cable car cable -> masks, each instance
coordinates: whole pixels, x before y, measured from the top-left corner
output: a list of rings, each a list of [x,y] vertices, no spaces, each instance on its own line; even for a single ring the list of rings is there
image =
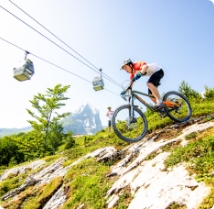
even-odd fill
[[[9,11],[7,9],[0,5],[1,8],[7,12],[20,21],[29,27],[33,30],[38,33],[45,38],[58,47],[70,55],[74,58],[78,60],[80,62],[88,67],[92,70],[96,72],[97,73],[99,73],[90,66],[72,54],[65,49],[63,48],[59,45],[50,39],[46,36],[41,33],[37,30],[21,19]],[[111,82],[120,87],[122,86],[119,84],[111,78],[110,77],[106,75],[107,76],[102,76],[104,77]]]
[[[75,50],[72,48],[62,40],[53,33],[48,29],[40,23],[34,18],[30,15],[17,5],[13,2],[10,0],[8,1],[10,2],[24,13],[38,24],[43,28],[46,30],[57,39],[63,43],[64,44],[70,49],[78,55],[83,59],[86,61],[92,66],[96,69],[99,70],[99,69],[86,59]]]
[[[76,75],[76,74],[69,71],[60,67],[57,65],[53,63],[38,56],[32,53],[31,54],[28,50],[28,53],[43,61],[48,63],[54,66],[63,70],[76,76],[90,83],[92,82],[90,81],[85,79],[80,76]],[[1,37],[0,38],[0,39],[10,44],[19,49],[23,51],[27,51],[22,48],[6,40]]]
[[[92,82],[82,77],[77,75],[78,74],[72,73],[72,72],[61,67],[49,61],[34,54],[28,51],[27,51],[28,53],[37,58],[43,61],[56,67],[62,70],[75,76],[80,78],[81,79],[90,83]],[[26,50],[12,43],[1,37],[0,38],[1,40],[21,50],[25,52],[26,52]],[[107,89],[104,89],[110,92],[119,96],[119,95]]]
[[[29,17],[42,27],[44,29],[47,31],[57,39],[60,41],[70,49],[78,55],[84,60],[87,62],[97,70],[99,70],[99,69],[85,58],[75,50],[67,44],[61,39],[44,26],[40,23],[34,18],[26,12],[16,4],[12,1],[10,0],[8,1],[20,10]],[[119,85],[121,88],[121,85],[108,76],[108,75],[104,73],[102,74],[108,77],[108,78],[112,80],[112,82],[118,83],[115,85]]]
[[[62,49],[64,51],[69,54],[76,59],[87,66],[91,69],[96,72],[94,69],[82,61],[78,58],[76,57],[66,50],[50,39],[44,35],[34,28],[24,21],[20,19],[20,18],[13,14],[9,11],[0,5],[0,7],[16,18],[29,27],[35,31],[48,40],[54,44],[58,47]]]
[[[104,90],[109,91],[109,92],[114,94],[117,95],[118,95],[118,94],[113,92],[109,90],[104,88]],[[119,96],[120,96],[121,95],[119,95]]]

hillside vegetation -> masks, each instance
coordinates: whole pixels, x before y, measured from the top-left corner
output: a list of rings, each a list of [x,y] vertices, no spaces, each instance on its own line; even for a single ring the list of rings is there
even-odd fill
[[[0,176],[6,169],[26,164],[34,160],[39,159],[45,160],[46,166],[63,157],[65,160],[62,166],[66,167],[87,154],[100,148],[112,146],[118,151],[118,157],[107,161],[97,162],[94,158],[86,159],[68,170],[63,180],[67,199],[62,209],[67,209],[78,208],[80,203],[84,203],[84,208],[90,208],[97,209],[106,208],[105,195],[116,179],[106,177],[110,171],[110,167],[123,157],[120,153],[120,151],[130,145],[117,137],[114,132],[108,133],[107,129],[102,130],[92,136],[83,136],[76,138],[73,137],[72,132],[65,134],[58,134],[57,137],[53,136],[54,141],[49,140],[46,144],[43,143],[44,137],[37,138],[39,128],[34,124],[37,128],[37,132],[34,130],[28,133],[21,133],[14,135],[2,137],[0,140],[0,151],[1,155],[0,164]],[[214,204],[214,127],[201,133],[193,133],[186,137],[188,144],[183,147],[179,143],[164,147],[163,149],[171,152],[170,156],[165,160],[165,167],[172,167],[182,162],[186,162],[189,173],[194,174],[197,181],[202,181],[212,188],[208,197],[206,197],[200,207],[202,209],[210,209]],[[31,186],[27,187],[24,191],[20,193],[20,198],[16,200],[10,198],[1,200],[0,205],[5,208],[12,209],[22,208],[27,209],[36,209],[43,208],[44,205],[62,184],[62,178],[57,177],[48,184],[40,186],[33,190]],[[214,108],[214,90],[206,87],[207,93],[204,99],[184,82],[183,87],[188,87],[185,93],[185,88],[179,90],[186,95],[190,100],[193,112],[192,118],[200,118],[201,123],[213,120]],[[166,129],[163,135],[158,138],[159,141],[163,137],[170,139],[180,134],[182,129],[170,130],[166,128],[175,123],[167,117],[162,119],[157,113],[151,113],[148,109],[145,113],[149,126],[148,134],[152,135],[155,132]],[[10,175],[0,183],[0,198],[9,192],[23,184],[26,179],[31,173],[36,172],[35,170],[28,170],[25,174]],[[132,198],[129,190],[121,195],[116,209],[123,209],[127,208]],[[175,204],[167,209],[186,208]],[[158,153],[154,153],[146,159],[152,159]]]

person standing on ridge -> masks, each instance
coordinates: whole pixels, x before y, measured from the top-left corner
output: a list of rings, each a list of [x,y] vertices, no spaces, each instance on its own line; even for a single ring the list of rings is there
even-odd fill
[[[114,111],[112,111],[110,106],[107,107],[108,110],[106,114],[106,115],[108,118],[108,131],[111,132],[111,124],[112,118]]]
[[[150,94],[154,95],[155,98],[151,98],[155,105],[154,104],[155,109],[160,109],[164,107],[164,105],[157,88],[160,84],[160,80],[163,78],[164,74],[164,72],[162,68],[155,63],[147,64],[147,63],[143,61],[133,62],[129,59],[123,62],[121,68],[119,69],[122,69],[126,71],[126,72],[130,74],[130,78],[131,82],[130,85],[132,86],[134,82],[140,78],[142,76],[149,76],[149,78],[147,82],[148,90],[148,94]],[[121,95],[123,95],[127,92],[122,91],[124,92],[121,92]]]

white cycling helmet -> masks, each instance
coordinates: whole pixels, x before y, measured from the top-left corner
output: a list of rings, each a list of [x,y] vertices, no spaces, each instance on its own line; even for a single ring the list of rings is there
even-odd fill
[[[132,63],[131,59],[126,59],[128,60],[124,60],[121,66],[120,70],[122,70],[124,65],[128,65],[132,64],[133,66],[133,61]]]

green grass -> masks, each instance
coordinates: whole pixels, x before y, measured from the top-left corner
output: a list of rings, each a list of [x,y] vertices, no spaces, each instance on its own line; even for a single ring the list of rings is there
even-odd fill
[[[132,199],[133,199],[131,195],[130,189],[126,189],[126,190],[121,193],[123,194],[120,194],[119,200],[118,202],[117,209],[127,209]]]
[[[190,134],[185,136],[185,140],[189,140],[194,139],[197,137],[197,132],[194,132]]]
[[[97,163],[95,159],[88,159],[75,166],[70,169],[67,173],[65,177],[65,182],[67,189],[67,196],[69,196],[68,200],[62,209],[69,209],[76,208],[84,202],[85,208],[90,208],[97,209],[104,208],[106,200],[104,198],[108,189],[109,189],[112,184],[111,180],[105,177],[109,170],[109,165],[104,163]]]
[[[62,184],[63,182],[63,178],[61,177],[56,177],[48,184],[37,189],[36,191],[26,198],[22,205],[22,208],[25,209],[38,209],[42,208],[45,204],[59,188]]]
[[[28,189],[23,192],[19,194],[18,198],[2,205],[5,209],[15,209],[19,208],[26,209],[38,209],[43,208],[43,207],[45,204],[52,196],[58,189],[61,185],[62,185],[63,181],[62,177],[55,177],[50,183],[46,185],[42,185],[37,188],[29,187]]]
[[[171,149],[171,154],[165,161],[166,168],[167,167],[171,167],[176,165],[179,163],[183,162],[187,162],[187,168],[190,174],[194,174],[197,181],[202,181],[206,183],[210,188],[211,186],[211,191],[208,197],[204,199],[203,203],[201,204],[200,209],[210,209],[214,204],[214,174],[213,176],[214,170],[214,128],[208,130],[207,131],[197,135],[193,134],[193,137],[188,138],[190,141],[186,146],[182,147],[181,146],[175,147],[172,151]]]
[[[8,170],[8,167],[6,166],[0,166],[0,175],[2,175],[7,168]]]
[[[56,155],[48,156],[43,158],[44,161],[46,161],[46,166],[51,164],[61,157],[63,156],[59,154]]]
[[[72,163],[77,160],[77,159],[86,155],[91,152],[95,151],[97,149],[108,146],[113,146],[117,149],[122,149],[128,145],[128,144],[117,137],[114,132],[108,133],[107,129],[104,131],[100,132],[97,134],[85,144],[83,142],[81,138],[80,137],[80,141],[82,141],[79,146],[75,146],[64,152],[63,155],[68,158],[68,162],[66,162],[62,165],[66,166]]]
[[[115,181],[114,178],[107,178],[106,175],[110,170],[110,166],[117,162],[115,160],[107,162],[96,162],[96,159],[91,158],[83,161],[76,165],[70,168],[64,178],[65,191],[68,199],[62,209],[72,209],[77,208],[80,204],[84,203],[84,208],[88,208],[98,209],[105,208],[106,198],[105,200],[106,193]],[[212,173],[214,172],[214,128],[201,133],[192,133],[184,138],[189,142],[184,148],[179,143],[168,145],[162,148],[162,151],[172,152],[165,162],[166,167],[172,167],[182,162],[187,162],[188,167],[187,168],[190,174],[196,174],[196,180],[205,182],[211,189],[209,196],[205,198],[200,207],[202,209],[210,209],[214,204],[214,178]],[[46,166],[61,157],[65,157],[67,159],[62,166],[67,166],[69,165],[81,157],[99,148],[110,146],[114,146],[118,151],[129,145],[129,143],[127,143],[117,137],[114,132],[108,133],[107,128],[91,136],[82,136],[75,139],[75,146],[65,151],[63,144],[58,150],[59,154],[43,158],[46,162]],[[42,207],[41,205],[48,199],[61,184],[61,179],[55,179],[47,185],[43,185],[35,190],[32,186],[20,194],[20,199],[15,202],[13,201],[5,201],[1,202],[2,205],[7,204],[7,209],[16,209],[18,204],[20,208],[29,209],[34,209]],[[167,117],[162,119],[157,113],[150,113],[146,115],[148,122],[149,133],[150,132],[164,128],[165,126],[173,124],[173,121]],[[8,179],[0,183],[0,196],[13,189],[16,188],[24,182],[26,176],[11,176]],[[193,117],[212,114],[214,109],[214,102],[200,102],[196,103],[192,103]],[[129,189],[121,191],[121,193],[118,204],[114,209],[126,209],[132,199]],[[167,209],[185,208],[184,206],[180,206],[176,203],[174,203]],[[153,153],[145,159],[149,160],[155,157],[157,153]],[[6,168],[1,166],[0,171],[0,175]],[[132,134],[136,134],[134,129]],[[28,161],[23,164],[29,163]]]
[[[1,182],[0,183],[0,197],[7,193],[8,192],[18,187],[23,184],[28,174],[23,174],[18,176],[14,175],[7,176],[9,177],[5,180]]]
[[[167,167],[176,165],[177,163],[184,162],[190,162],[188,161],[194,162],[195,165],[197,162],[197,169],[201,168],[199,167],[203,167],[205,166],[201,164],[204,162],[206,162],[206,170],[208,165],[210,165],[211,168],[210,168],[212,171],[214,165],[214,161],[212,161],[212,160],[214,156],[214,136],[209,136],[195,142],[191,142],[184,147],[177,147],[173,149],[170,156],[165,162],[165,164]],[[200,172],[202,171],[201,169]]]
[[[192,102],[191,104],[193,112],[193,117],[204,116],[202,115],[207,115],[211,114],[212,115],[214,114],[213,109],[214,111],[214,102],[212,101],[205,101],[203,102]]]
[[[177,204],[179,203],[173,202],[171,205],[166,208],[167,209],[186,209],[188,208],[184,205],[185,206],[181,205]]]

